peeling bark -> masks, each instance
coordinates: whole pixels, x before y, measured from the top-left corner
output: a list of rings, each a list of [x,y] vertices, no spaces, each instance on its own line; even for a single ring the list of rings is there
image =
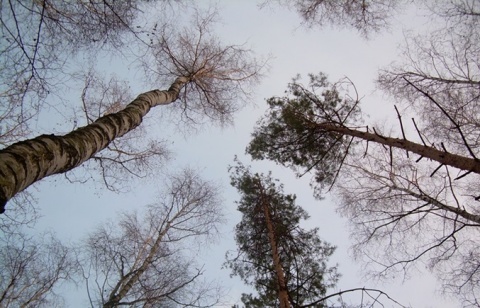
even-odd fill
[[[178,98],[180,91],[190,79],[186,77],[178,77],[168,90],[154,90],[141,94],[121,111],[100,118],[91,124],[73,131],[63,136],[47,135],[42,135],[35,138],[16,143],[0,151],[0,213],[4,213],[6,203],[16,194],[42,178],[52,175],[66,172],[80,165],[108,146],[111,141],[125,134],[140,125],[144,116],[155,106],[170,104]]]

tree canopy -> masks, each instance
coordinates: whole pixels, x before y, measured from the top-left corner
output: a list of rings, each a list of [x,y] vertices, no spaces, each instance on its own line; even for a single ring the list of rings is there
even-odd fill
[[[170,104],[178,100],[182,102],[181,113],[194,122],[199,119],[205,118],[222,123],[228,122],[236,111],[244,105],[249,92],[246,87],[259,78],[263,65],[251,57],[251,52],[235,45],[222,46],[211,32],[212,14],[202,17],[198,11],[191,26],[174,32],[163,29],[149,50],[154,55],[153,60],[157,67],[156,74],[161,77],[170,76],[170,85],[164,90],[154,90],[143,93],[119,111],[102,116],[91,123],[62,136],[51,135],[43,135],[16,143],[0,151],[0,213],[5,212],[5,204],[16,194],[44,177],[69,171],[79,166],[109,146],[112,142],[138,127],[145,116],[153,107]]]
[[[308,218],[308,214],[299,206],[295,204],[296,196],[283,193],[283,186],[278,184],[270,175],[254,174],[245,166],[239,164],[231,169],[232,184],[238,191],[241,197],[238,203],[238,209],[242,214],[242,219],[235,229],[235,237],[238,248],[234,255],[227,255],[227,265],[232,269],[232,273],[239,276],[246,283],[254,286],[259,295],[243,294],[242,300],[246,307],[306,307],[324,296],[328,288],[333,287],[337,280],[336,267],[327,267],[328,258],[333,254],[335,247],[321,240],[318,235],[318,228],[306,230],[300,226],[300,222]],[[281,291],[286,292],[288,304],[282,302]]]
[[[247,150],[254,159],[269,159],[294,169],[299,177],[311,171],[314,176],[312,183],[319,197],[326,187],[333,190],[339,200],[339,211],[350,220],[355,256],[369,265],[370,273],[375,277],[389,277],[398,271],[408,275],[417,262],[425,262],[432,271],[438,274],[444,291],[461,296],[465,305],[475,305],[479,290],[477,285],[478,265],[475,256],[480,243],[476,240],[480,219],[478,214],[480,165],[478,158],[478,118],[480,70],[478,54],[479,42],[478,22],[479,10],[475,2],[463,1],[457,4],[438,6],[434,13],[445,19],[442,27],[428,36],[407,37],[403,61],[381,70],[378,77],[378,86],[389,94],[396,104],[392,109],[397,129],[390,133],[374,123],[365,123],[358,91],[348,78],[330,84],[323,74],[311,76],[306,86],[297,78],[289,85],[285,96],[267,99],[269,107],[266,115],[259,121]],[[460,16],[465,16],[464,22],[460,21]]]
[[[208,243],[217,236],[218,227],[224,221],[217,187],[202,178],[194,171],[186,169],[169,177],[166,187],[155,202],[149,206],[143,215],[139,215],[137,211],[126,212],[119,216],[117,221],[101,225],[88,235],[81,247],[80,262],[91,306],[114,307],[125,305],[136,307],[153,306],[184,307],[211,307],[218,303],[217,287],[211,281],[200,281],[203,273],[202,267],[190,255],[198,251],[199,246],[192,243]]]
[[[258,99],[252,94],[267,66],[242,40],[285,61],[272,61],[272,82],[263,87],[269,110],[257,126],[247,150],[254,159],[268,159],[294,170],[299,177],[311,174],[315,197],[333,196],[350,229],[353,256],[363,264],[367,278],[410,277],[413,269],[425,267],[439,277],[442,292],[461,298],[463,306],[480,306],[478,239],[480,222],[479,103],[480,67],[479,0],[434,1],[354,0],[262,0],[260,5],[279,4],[268,17],[255,3],[242,1],[220,2],[218,9],[206,8],[206,3],[179,0],[0,0],[0,213],[0,306],[65,307],[62,295],[71,300],[62,283],[85,283],[84,305],[114,307],[123,305],[176,307],[230,305],[219,298],[218,286],[200,278],[223,274],[201,266],[199,247],[211,243],[210,236],[218,234],[220,202],[216,186],[187,171],[180,175],[165,169],[178,168],[178,162],[206,165],[205,175],[221,178],[219,171],[238,150],[256,112],[238,113],[245,106]],[[226,266],[257,291],[241,296],[246,307],[285,307],[352,306],[344,302],[343,293],[359,292],[355,306],[382,306],[385,298],[403,308],[382,290],[358,286],[345,290],[355,274],[350,271],[331,294],[339,275],[327,265],[335,247],[318,238],[318,229],[303,229],[308,215],[269,173],[253,173],[241,164],[232,168],[231,182],[242,196],[237,204],[243,216],[235,231],[238,249],[228,256]],[[405,43],[394,63],[379,70],[376,88],[385,95],[375,107],[379,110],[393,102],[386,126],[369,120],[365,83],[380,60],[394,49],[384,49],[379,42],[392,43],[401,31]],[[328,71],[329,75],[348,74],[352,77],[330,82],[324,73],[309,75],[307,82],[296,76],[286,89],[268,90],[298,72],[313,70]],[[235,131],[226,131],[226,143],[209,125],[229,126],[240,113]],[[320,227],[325,237],[336,239],[340,226]],[[207,253],[207,261],[218,267],[218,246]],[[119,209],[130,209],[112,222],[99,222]],[[156,187],[166,187],[153,205],[146,205]],[[291,34],[280,30],[294,23],[305,25]],[[41,230],[55,228],[59,236]],[[293,184],[292,177],[285,177],[284,184]],[[88,230],[80,243],[75,239]],[[61,182],[77,183],[66,188]],[[201,138],[190,138],[195,130]],[[405,8],[408,16],[399,15]]]

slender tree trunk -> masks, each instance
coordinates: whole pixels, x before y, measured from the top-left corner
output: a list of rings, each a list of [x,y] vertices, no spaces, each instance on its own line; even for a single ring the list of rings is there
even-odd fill
[[[347,127],[328,123],[322,123],[318,124],[313,124],[321,129],[328,131],[338,132],[342,134],[374,142],[388,146],[403,149],[438,162],[441,164],[454,167],[463,170],[480,174],[480,160],[476,158],[471,158],[451,153],[428,146],[420,144],[404,139],[393,138],[367,132],[363,132],[358,130],[354,130]]]
[[[140,266],[136,269],[132,269],[129,274],[125,275],[117,284],[110,294],[108,301],[102,306],[105,308],[117,307],[119,303],[128,293],[132,288],[138,281],[142,275],[148,268],[152,264],[153,260],[157,253],[160,247],[163,238],[168,231],[171,227],[173,221],[174,221],[184,212],[185,208],[183,208],[173,216],[174,217],[168,220],[164,228],[158,231],[158,235],[149,252],[147,256]]]
[[[131,289],[137,282],[141,276],[147,269],[150,265],[160,246],[160,244],[164,236],[170,227],[171,221],[169,221],[165,229],[160,231],[158,236],[151,249],[147,257],[139,268],[134,270],[132,277],[128,275],[123,278],[126,278],[121,280],[117,283],[118,288],[116,288],[112,291],[108,300],[103,306],[105,308],[117,307],[119,303],[127,294]]]
[[[106,148],[111,141],[136,128],[151,108],[160,105],[164,105],[174,102],[178,97],[180,91],[189,80],[187,77],[178,77],[168,90],[155,90],[141,94],[121,111],[100,118],[91,124],[73,131],[63,136],[47,135],[42,135],[32,139],[16,143],[0,151],[0,213],[4,212],[6,202],[16,194],[35,182],[50,175],[66,172],[80,165],[98,152]]]
[[[261,200],[266,222],[267,230],[268,228],[268,235],[271,247],[273,260],[277,278],[279,288],[278,293],[280,304],[280,308],[290,308],[290,304],[288,294],[288,290],[286,284],[284,271],[281,262],[279,254],[273,226],[270,215],[270,212],[268,207],[268,203],[265,199],[265,193],[262,188],[262,200]]]

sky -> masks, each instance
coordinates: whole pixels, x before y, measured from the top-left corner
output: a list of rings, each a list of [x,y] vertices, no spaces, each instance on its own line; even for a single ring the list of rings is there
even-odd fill
[[[438,285],[433,277],[421,268],[406,279],[399,277],[392,281],[370,281],[363,277],[361,264],[355,263],[349,252],[348,222],[335,212],[335,203],[329,196],[321,201],[313,199],[308,177],[297,179],[292,171],[278,166],[270,162],[252,162],[244,153],[255,124],[266,109],[265,98],[283,94],[289,81],[298,74],[305,76],[309,73],[325,72],[334,81],[346,76],[353,81],[362,97],[362,107],[370,116],[369,121],[388,122],[394,112],[392,100],[376,90],[374,80],[379,69],[386,66],[399,58],[399,45],[403,44],[405,31],[422,31],[426,26],[426,20],[420,11],[410,10],[398,15],[394,20],[391,29],[374,36],[368,40],[361,38],[355,30],[324,28],[305,29],[296,13],[284,8],[272,5],[259,9],[257,1],[225,0],[217,3],[221,22],[214,32],[226,43],[245,44],[259,56],[270,57],[269,68],[261,82],[254,90],[251,103],[236,115],[234,125],[224,128],[209,125],[196,132],[182,133],[177,127],[166,120],[162,110],[154,110],[145,124],[152,135],[167,140],[173,155],[164,170],[159,170],[155,179],[148,183],[136,184],[128,194],[116,195],[92,183],[84,184],[68,184],[61,175],[44,180],[33,188],[43,215],[36,228],[53,230],[61,239],[73,242],[83,237],[97,225],[115,218],[115,213],[125,210],[138,209],[152,202],[156,189],[169,172],[187,165],[199,169],[204,177],[221,184],[227,222],[221,229],[222,237],[198,257],[200,263],[205,263],[206,277],[218,279],[229,290],[228,305],[239,302],[241,293],[248,290],[238,278],[230,278],[229,271],[221,269],[226,251],[234,249],[233,228],[240,218],[235,203],[238,198],[236,191],[229,186],[228,165],[232,165],[235,154],[244,164],[251,164],[254,171],[263,172],[271,171],[285,186],[285,193],[296,193],[298,204],[306,209],[312,218],[303,225],[309,228],[318,227],[321,238],[337,246],[337,250],[330,260],[332,264],[338,264],[342,277],[337,285],[337,290],[361,287],[379,288],[404,305],[415,307],[455,307],[456,303],[438,295]],[[106,74],[112,72],[129,81],[132,93],[136,95],[149,90],[133,66],[126,65],[124,60],[104,58],[98,65]],[[63,289],[69,307],[85,307],[87,298],[82,286],[74,287],[69,286]],[[72,102],[78,101],[78,96],[66,92]],[[198,1],[203,6],[208,6],[208,1]]]

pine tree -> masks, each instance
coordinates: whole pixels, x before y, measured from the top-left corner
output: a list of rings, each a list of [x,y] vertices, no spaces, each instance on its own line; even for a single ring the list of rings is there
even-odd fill
[[[419,262],[437,275],[442,283],[442,291],[462,298],[465,306],[478,302],[479,295],[480,265],[477,256],[480,215],[478,211],[480,174],[480,99],[480,61],[479,2],[461,1],[443,3],[430,9],[439,29],[416,36],[407,36],[399,62],[380,70],[377,81],[379,88],[389,94],[396,104],[392,107],[398,120],[389,128],[361,118],[365,113],[360,108],[361,95],[347,77],[331,84],[323,74],[310,76],[310,82],[303,84],[296,78],[288,87],[285,95],[267,99],[269,109],[253,133],[253,139],[247,150],[254,159],[268,159],[291,168],[300,176],[312,172],[317,196],[327,188],[335,193],[339,202],[338,212],[347,218],[352,229],[353,255],[364,261],[368,275],[388,276],[408,275]],[[378,107],[389,105],[383,101]]]
[[[336,248],[318,238],[318,228],[308,231],[300,227],[300,221],[309,217],[306,211],[296,204],[296,195],[283,194],[283,186],[278,184],[270,175],[252,174],[249,169],[239,163],[233,170],[231,177],[233,186],[237,188],[241,196],[237,209],[243,214],[241,222],[236,226],[235,236],[238,247],[236,257],[227,256],[227,265],[231,268],[233,275],[237,275],[257,290],[259,295],[243,294],[242,301],[246,307],[299,307],[324,297],[326,289],[334,285],[338,277],[335,267],[327,267],[326,261]]]

